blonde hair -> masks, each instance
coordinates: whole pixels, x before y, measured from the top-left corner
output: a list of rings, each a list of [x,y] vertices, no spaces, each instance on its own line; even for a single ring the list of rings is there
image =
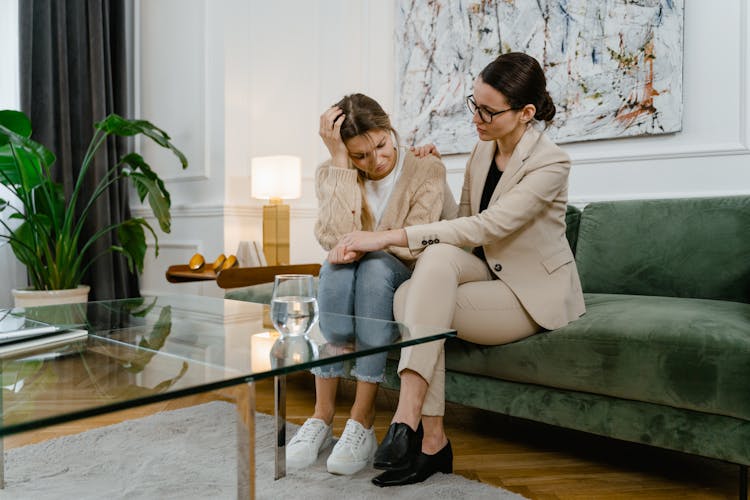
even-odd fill
[[[342,140],[345,142],[357,136],[364,135],[373,130],[383,130],[394,134],[397,150],[400,144],[399,136],[391,124],[390,119],[383,109],[375,100],[361,93],[344,96],[339,102],[334,105],[343,111],[345,118],[340,128]],[[357,168],[358,177],[357,178],[362,200],[361,224],[363,230],[375,230],[375,221],[366,199],[364,181],[367,180],[366,173]],[[373,156],[370,161],[376,161]]]

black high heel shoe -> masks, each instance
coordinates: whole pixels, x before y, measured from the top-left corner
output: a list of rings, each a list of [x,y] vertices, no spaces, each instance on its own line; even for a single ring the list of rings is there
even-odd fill
[[[402,423],[392,423],[389,428],[387,433],[375,452],[373,464],[374,468],[388,471],[405,470],[410,468],[420,451],[423,437],[423,429],[421,421],[415,432],[408,424]]]
[[[412,467],[408,469],[399,471],[392,470],[387,471],[372,479],[372,483],[381,487],[407,485],[422,482],[437,472],[448,473],[452,473],[452,466],[453,456],[450,441],[439,451],[433,455],[428,455],[420,452],[417,456]]]

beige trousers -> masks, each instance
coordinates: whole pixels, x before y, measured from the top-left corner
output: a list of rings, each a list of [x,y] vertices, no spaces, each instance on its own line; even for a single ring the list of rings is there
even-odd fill
[[[394,318],[408,326],[423,325],[456,329],[459,338],[478,344],[497,345],[514,341],[529,336],[543,329],[532,319],[506,284],[494,277],[486,263],[472,254],[452,245],[444,244],[435,244],[427,247],[419,258],[412,276],[397,290],[394,300]],[[444,415],[445,386],[444,341],[434,341],[402,349],[398,370],[399,374],[408,369],[417,373],[428,382],[429,386],[422,410],[422,415],[439,416]]]

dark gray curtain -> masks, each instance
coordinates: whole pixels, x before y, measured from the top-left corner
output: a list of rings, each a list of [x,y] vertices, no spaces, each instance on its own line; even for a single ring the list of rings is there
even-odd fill
[[[58,158],[54,167],[56,180],[64,184],[66,196],[70,195],[88,144],[93,134],[93,124],[113,112],[129,118],[128,102],[129,78],[127,71],[127,15],[132,0],[21,0],[19,4],[21,109],[31,118],[34,139],[51,149]],[[125,259],[119,253],[111,253],[99,258],[92,266],[83,281],[91,286],[90,300],[99,300],[138,296],[138,277],[129,273]],[[113,186],[99,201],[85,229],[84,241],[98,229],[130,216],[127,184]],[[111,138],[102,148],[87,176],[84,193],[79,205],[79,211],[109,167],[132,148],[131,142],[120,138]],[[116,242],[116,234],[99,240],[86,257],[91,259]]]

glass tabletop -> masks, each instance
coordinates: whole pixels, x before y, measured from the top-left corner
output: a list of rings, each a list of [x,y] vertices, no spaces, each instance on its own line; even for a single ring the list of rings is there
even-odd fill
[[[268,305],[199,296],[173,295],[0,311],[0,333],[6,324],[34,327],[45,324],[59,326],[63,331],[45,338],[24,352],[16,352],[0,343],[0,365],[2,373],[2,396],[0,400],[0,436],[33,429],[95,415],[281,375],[335,362],[454,336],[455,331],[423,326],[410,329],[401,323],[323,313],[307,337],[280,337],[270,323]],[[88,333],[57,341],[61,335],[78,330]],[[377,343],[359,341],[356,337],[385,339]]]

